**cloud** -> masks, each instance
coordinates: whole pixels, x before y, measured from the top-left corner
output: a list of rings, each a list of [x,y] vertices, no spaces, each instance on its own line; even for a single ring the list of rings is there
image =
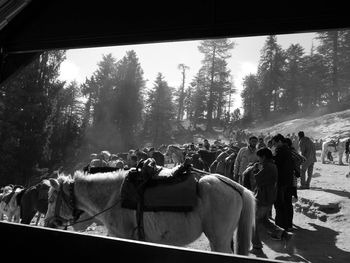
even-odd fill
[[[60,72],[59,79],[63,81],[71,82],[71,81],[75,80],[78,82],[82,82],[82,76],[80,68],[73,62],[69,60],[65,60],[61,65],[60,68]]]

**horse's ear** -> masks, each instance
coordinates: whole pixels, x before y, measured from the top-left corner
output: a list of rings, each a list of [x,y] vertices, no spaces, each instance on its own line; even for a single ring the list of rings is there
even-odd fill
[[[59,188],[59,184],[58,180],[54,178],[50,178],[49,181],[50,181],[50,185],[55,189],[58,190]]]

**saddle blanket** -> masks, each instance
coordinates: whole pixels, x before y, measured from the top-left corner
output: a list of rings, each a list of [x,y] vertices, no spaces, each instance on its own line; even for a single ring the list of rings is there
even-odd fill
[[[151,211],[155,212],[160,211],[187,212],[192,211],[197,204],[197,181],[193,174],[188,175],[185,175],[183,179],[171,179],[167,181],[163,180],[151,179],[143,186],[143,190],[140,191],[140,186],[130,178],[126,177],[121,190],[122,207],[125,208],[136,210],[139,202],[143,202],[142,211]]]

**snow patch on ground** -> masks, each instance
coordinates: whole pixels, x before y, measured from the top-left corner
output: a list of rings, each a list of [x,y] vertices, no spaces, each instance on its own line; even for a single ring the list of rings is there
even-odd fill
[[[306,135],[311,137],[315,139],[324,139],[332,137],[346,137],[350,136],[350,110],[345,110],[347,111],[343,111],[324,115],[324,116],[313,118],[302,118],[291,120],[277,124],[267,128],[256,127],[252,129],[248,129],[250,132],[258,134],[262,133],[266,134],[269,132],[272,134],[280,133],[286,135],[286,134],[300,131],[304,131]]]

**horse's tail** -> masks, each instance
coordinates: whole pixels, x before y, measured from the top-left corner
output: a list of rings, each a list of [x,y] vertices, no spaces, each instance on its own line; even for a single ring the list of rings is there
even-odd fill
[[[238,225],[236,239],[236,248],[235,250],[237,254],[244,255],[248,255],[250,247],[252,235],[252,232],[255,226],[255,198],[252,192],[245,188],[244,188],[242,196],[243,201],[243,205]]]
[[[234,250],[237,254],[244,255],[248,255],[251,243],[252,235],[253,231],[255,227],[255,215],[256,203],[255,198],[252,192],[246,188],[230,179],[224,176],[217,174],[215,174],[216,177],[225,183],[229,185],[241,193],[243,203],[237,229],[235,245],[236,246]]]

